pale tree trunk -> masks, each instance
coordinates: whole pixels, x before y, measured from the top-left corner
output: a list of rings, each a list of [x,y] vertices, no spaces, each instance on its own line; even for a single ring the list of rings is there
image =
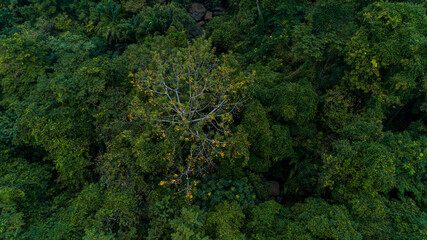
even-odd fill
[[[259,0],[256,0],[257,8],[258,12],[260,17],[262,17],[261,8],[260,10]]]

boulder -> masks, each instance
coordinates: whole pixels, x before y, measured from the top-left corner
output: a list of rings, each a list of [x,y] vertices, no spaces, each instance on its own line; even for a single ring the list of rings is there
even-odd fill
[[[220,16],[224,13],[219,11],[218,11],[214,11],[213,14],[213,16]]]
[[[207,11],[204,17],[205,21],[210,21],[212,19],[213,15],[214,14],[210,11]]]
[[[213,16],[218,16],[222,15],[225,10],[224,8],[220,7],[215,7],[213,10]]]
[[[201,21],[205,15],[207,10],[206,9],[203,5],[204,4],[198,3],[192,3],[191,12],[191,16],[197,21]]]
[[[280,184],[276,181],[269,181],[270,187],[270,195],[273,196],[279,196],[280,194]]]

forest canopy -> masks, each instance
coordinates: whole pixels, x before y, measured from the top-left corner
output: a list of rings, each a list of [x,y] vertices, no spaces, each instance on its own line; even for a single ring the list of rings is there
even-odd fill
[[[3,0],[0,4],[0,239],[82,239],[86,240],[139,239],[205,240],[210,239],[238,240],[383,239],[427,239],[427,2],[422,0],[251,0],[160,0]]]

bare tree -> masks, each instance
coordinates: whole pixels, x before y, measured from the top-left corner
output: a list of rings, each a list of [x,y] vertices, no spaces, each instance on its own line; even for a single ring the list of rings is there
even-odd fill
[[[149,121],[156,125],[160,136],[165,141],[170,141],[173,146],[165,157],[171,164],[172,168],[166,180],[160,184],[182,183],[185,179],[187,196],[191,197],[191,184],[189,180],[192,175],[202,175],[210,168],[215,166],[215,158],[231,158],[245,155],[244,151],[236,145],[236,134],[231,133],[230,124],[233,120],[233,114],[239,110],[247,99],[246,90],[250,78],[237,75],[231,65],[232,60],[229,56],[219,60],[210,49],[210,44],[205,40],[197,42],[185,49],[181,49],[174,53],[163,52],[153,56],[153,68],[142,69],[135,75],[133,83],[147,98],[146,102],[141,102],[132,114],[135,118],[145,121]]]

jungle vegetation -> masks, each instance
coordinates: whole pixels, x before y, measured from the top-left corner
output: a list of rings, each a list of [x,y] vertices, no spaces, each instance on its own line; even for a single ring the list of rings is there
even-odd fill
[[[186,0],[1,0],[0,5],[0,239],[104,240],[121,239],[225,240],[396,239],[427,240],[427,2],[422,0],[208,0],[193,2]]]

